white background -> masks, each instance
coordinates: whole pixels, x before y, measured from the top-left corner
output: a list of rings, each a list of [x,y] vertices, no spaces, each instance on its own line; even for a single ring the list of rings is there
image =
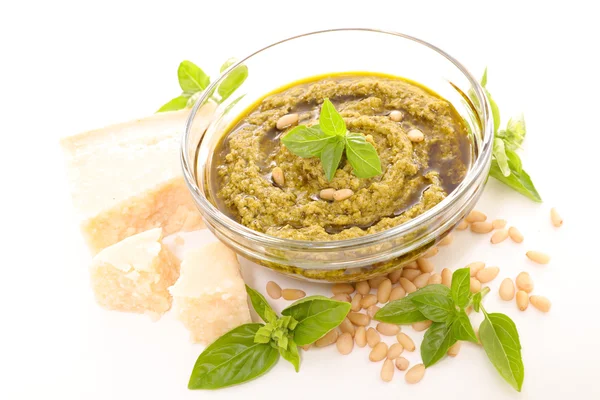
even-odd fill
[[[286,2],[222,1],[115,2],[15,1],[0,4],[0,110],[3,244],[0,283],[2,315],[0,322],[0,398],[5,399],[177,399],[276,398],[303,399],[376,397],[399,398],[523,399],[600,398],[598,355],[598,285],[600,270],[595,247],[597,240],[599,100],[598,12],[582,2],[498,2],[321,1]],[[431,368],[419,385],[407,386],[399,372],[389,385],[379,381],[379,366],[367,361],[368,349],[358,349],[343,358],[333,347],[305,353],[300,374],[282,361],[267,376],[245,385],[217,392],[191,392],[186,389],[188,375],[201,347],[188,344],[186,330],[169,315],[154,324],[145,317],[104,311],[95,305],[88,284],[87,268],[89,261],[72,212],[58,138],[153,113],[163,103],[179,93],[175,74],[179,61],[190,58],[215,77],[222,61],[231,56],[241,56],[276,40],[311,30],[349,26],[379,27],[414,35],[443,48],[478,76],[486,65],[490,67],[489,86],[505,117],[524,110],[529,128],[523,160],[545,201],[539,206],[491,180],[479,207],[493,217],[504,217],[523,231],[527,239],[521,246],[508,242],[492,248],[487,237],[458,232],[456,242],[433,259],[438,268],[457,268],[479,259],[502,268],[485,303],[488,309],[509,313],[520,329],[526,373],[523,392],[519,395],[500,379],[478,347],[465,344],[459,356]],[[522,314],[513,303],[499,302],[496,288],[503,277],[515,277],[520,270],[530,271],[536,284],[535,292],[551,298],[554,308],[546,316],[531,308]],[[245,265],[244,277],[261,290],[271,278],[294,288],[300,284]],[[523,256],[528,249],[546,250],[554,257],[548,266],[535,266]],[[549,208],[556,205],[565,217],[565,226],[557,231],[549,223]],[[304,286],[312,293],[328,293],[324,285]],[[408,359],[417,363],[419,354],[410,354]]]

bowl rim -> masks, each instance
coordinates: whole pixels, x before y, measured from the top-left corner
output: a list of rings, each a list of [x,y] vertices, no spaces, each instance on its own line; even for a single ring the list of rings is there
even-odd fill
[[[441,49],[423,40],[402,33],[372,28],[336,28],[315,31],[297,35],[272,43],[250,54],[231,66],[206,88],[192,109],[186,123],[181,145],[180,155],[184,178],[188,188],[202,212],[229,230],[242,235],[246,238],[264,246],[315,251],[341,250],[372,245],[388,238],[407,234],[425,224],[454,205],[465,191],[474,183],[481,174],[488,170],[493,144],[493,122],[489,103],[481,85],[461,63]],[[465,76],[473,88],[482,110],[481,116],[483,133],[479,154],[463,180],[444,200],[425,212],[406,222],[383,231],[348,239],[327,241],[315,241],[280,238],[256,231],[241,224],[227,216],[211,203],[200,190],[195,178],[196,158],[190,159],[187,145],[194,119],[201,105],[205,103],[221,82],[231,71],[257,54],[284,43],[305,37],[335,32],[359,32],[376,33],[395,36],[415,42],[429,48],[448,60]],[[204,132],[198,146],[202,143]],[[193,154],[199,153],[197,148]]]

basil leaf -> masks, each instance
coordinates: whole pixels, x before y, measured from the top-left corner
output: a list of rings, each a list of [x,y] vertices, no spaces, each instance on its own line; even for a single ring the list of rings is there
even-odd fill
[[[332,142],[335,137],[320,130],[313,127],[308,127],[304,125],[300,125],[295,127],[283,136],[281,140],[290,152],[300,157],[307,158],[320,156],[322,151],[328,144]]]
[[[182,95],[175,98],[174,98],[165,104],[156,111],[157,113],[162,112],[173,111],[182,109],[186,108],[186,106],[188,101],[189,95],[183,94]]]
[[[231,66],[238,62],[236,58],[230,58],[224,62],[220,68],[220,73],[222,73],[226,70]]]
[[[421,356],[425,367],[429,367],[433,365],[446,355],[448,350],[456,341],[452,333],[451,325],[441,322],[434,322],[427,331],[424,336],[421,346]]]
[[[220,102],[222,103],[242,85],[246,79],[248,75],[248,67],[244,65],[240,65],[231,71],[230,71],[224,79],[219,85],[217,91],[221,97]]]
[[[435,322],[446,322],[452,317],[455,311],[455,307],[451,297],[435,293],[431,293],[413,297],[411,300],[425,317]]]
[[[344,136],[347,131],[345,123],[342,117],[337,111],[334,106],[328,98],[326,98],[323,103],[320,114],[319,119],[319,123],[322,130],[326,133],[332,135]]]
[[[508,148],[505,149],[505,150],[508,160],[509,167],[513,173],[521,174],[522,170],[522,164],[519,155],[514,151]]]
[[[483,75],[481,79],[481,85],[484,89],[486,87],[487,83],[487,66],[484,71]]]
[[[511,173],[507,178],[503,175],[496,161],[492,159],[492,162],[489,174],[501,182],[534,201],[542,203],[542,199],[537,191],[528,174],[523,169],[519,172],[511,169]]]
[[[299,346],[310,344],[317,340],[339,325],[347,315],[351,307],[350,303],[336,301],[323,296],[309,296],[294,303],[282,311],[283,315],[292,317],[298,322],[294,330],[294,342]]]
[[[484,89],[484,91],[488,100],[491,109],[494,122],[494,133],[495,135],[498,131],[500,124],[500,114],[499,109],[496,103],[493,99],[491,95],[487,90],[488,89]]]
[[[433,294],[441,295],[446,297],[451,298],[451,292],[449,288],[442,284],[431,284],[420,289],[412,293],[404,298],[413,299],[422,296]]]
[[[493,144],[493,154],[500,170],[505,177],[509,176],[511,172],[509,167],[508,156],[507,158],[504,142],[501,138],[495,137]]]
[[[277,319],[277,315],[267,301],[263,295],[250,287],[246,284],[246,291],[250,298],[253,307],[257,314],[261,317],[264,322],[269,322],[274,323]]]
[[[456,315],[456,319],[454,321],[452,325],[452,329],[453,337],[457,340],[469,341],[476,344],[479,343],[475,333],[468,316],[464,310],[460,310]]]
[[[370,178],[382,174],[381,162],[379,157],[375,148],[371,143],[367,142],[363,135],[356,133],[346,133],[346,155],[349,163],[352,165],[355,175],[360,178]]]
[[[336,137],[328,142],[322,150],[320,158],[323,170],[328,181],[331,181],[334,177],[340,163],[344,149],[345,145],[344,140],[340,137]]]
[[[502,377],[518,391],[521,391],[524,375],[524,368],[521,353],[521,347],[517,330],[513,321],[508,316],[498,313],[487,314],[484,310],[485,319],[480,326],[479,335],[482,344],[490,360]]]
[[[473,296],[473,300],[472,302],[473,308],[476,312],[480,312],[481,304],[483,297],[482,293],[480,291]]]
[[[504,140],[507,147],[513,150],[520,148],[525,138],[526,134],[526,126],[523,114],[520,114],[519,116],[509,119],[506,127],[505,136]]]
[[[284,348],[279,348],[279,352],[282,357],[286,360],[290,362],[294,367],[296,372],[299,372],[300,362],[300,358],[297,345],[293,339],[288,339],[288,344],[287,348],[283,349]]]
[[[244,324],[230,331],[222,336],[205,349],[198,358],[193,369],[188,385],[188,389],[217,389],[243,383],[263,375],[276,363],[279,357],[279,352],[269,344],[255,343],[254,338],[262,324]]]
[[[186,93],[191,95],[192,94],[205,89],[210,84],[210,78],[206,75],[202,69],[190,61],[184,60],[186,61],[181,62],[178,69],[178,78],[181,89]]]
[[[468,305],[470,297],[470,268],[462,268],[455,270],[452,276],[451,291],[452,298],[455,305],[462,309]]]
[[[407,297],[390,302],[376,312],[373,319],[383,322],[398,324],[409,324],[427,320],[428,318],[423,315],[417,306]]]

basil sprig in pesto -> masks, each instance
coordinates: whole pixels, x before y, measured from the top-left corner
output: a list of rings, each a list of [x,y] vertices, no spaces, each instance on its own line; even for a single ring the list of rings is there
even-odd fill
[[[524,377],[524,369],[518,332],[514,323],[508,316],[498,313],[487,313],[481,304],[483,297],[490,291],[487,287],[475,294],[470,293],[470,268],[462,268],[453,272],[451,288],[438,284],[429,285],[408,295],[404,298],[390,302],[376,313],[374,317],[378,321],[396,324],[408,324],[428,320],[434,321],[425,334],[421,346],[421,356],[425,366],[430,367],[443,358],[450,347],[460,340],[478,343],[477,337],[465,309],[471,305],[476,312],[483,312],[485,318],[479,329],[479,338],[490,361],[506,381],[518,391],[521,390]]]
[[[360,178],[370,178],[382,174],[381,161],[374,146],[366,140],[362,134],[349,132],[343,119],[329,99],[325,99],[322,106],[318,124],[310,127],[303,125],[296,126],[282,137],[282,142],[290,152],[300,157],[307,158],[316,157],[320,158],[324,173],[329,182],[333,179],[344,154],[352,167],[355,175]]]
[[[226,333],[205,349],[197,359],[188,384],[188,389],[218,389],[246,382],[262,375],[270,370],[277,362],[280,356],[291,363],[298,373],[300,365],[299,346],[310,344],[322,337],[341,323],[349,312],[351,307],[349,303],[336,301],[323,296],[312,296],[299,300],[282,311],[283,316],[278,316],[262,295],[250,287],[245,286],[254,309],[264,322],[247,324],[242,325]]]

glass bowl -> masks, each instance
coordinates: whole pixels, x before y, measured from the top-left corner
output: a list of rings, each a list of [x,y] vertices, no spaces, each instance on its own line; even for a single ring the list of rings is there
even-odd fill
[[[490,167],[493,136],[493,123],[488,102],[478,81],[456,60],[438,48],[426,42],[403,34],[369,29],[337,29],[304,34],[275,43],[253,53],[228,69],[206,89],[191,111],[182,143],[182,163],[185,180],[208,228],[222,241],[240,255],[254,262],[285,274],[305,280],[339,282],[360,281],[391,272],[415,260],[450,232],[472,209],[482,193]],[[213,151],[231,122],[257,100],[276,89],[304,78],[325,74],[354,71],[366,71],[400,76],[422,84],[450,102],[465,121],[472,139],[473,160],[465,178],[442,202],[412,220],[384,231],[352,239],[332,241],[306,241],[278,238],[258,232],[240,224],[220,211],[211,200],[210,189],[207,179],[211,166]],[[248,77],[232,95],[223,101],[220,95],[219,84],[243,65],[248,68]]]

